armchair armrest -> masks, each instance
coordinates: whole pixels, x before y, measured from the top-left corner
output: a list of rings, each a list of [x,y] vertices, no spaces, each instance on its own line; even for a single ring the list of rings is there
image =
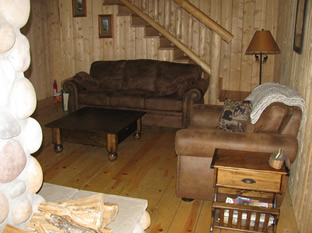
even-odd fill
[[[284,150],[285,156],[286,154],[292,163],[295,160],[298,149],[298,142],[296,137],[287,135],[262,133],[250,133],[228,132],[217,129],[182,129],[177,131],[175,139],[175,147],[176,153],[181,156],[212,157],[214,152],[215,148],[229,149],[245,151],[262,152],[272,153],[278,151],[279,147]]]
[[[201,78],[203,79],[200,79],[194,84],[189,88],[192,89],[196,89],[200,90],[200,91],[203,96],[206,92],[208,88],[209,84],[209,78],[204,78],[206,79]]]
[[[79,88],[76,84],[72,79],[68,79],[64,81],[63,86],[63,90],[69,93],[68,107],[70,112],[72,112],[78,110],[79,107],[78,102],[78,96]]]

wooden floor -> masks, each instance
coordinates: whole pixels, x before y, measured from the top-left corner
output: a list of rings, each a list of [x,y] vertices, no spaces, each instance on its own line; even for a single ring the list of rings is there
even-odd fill
[[[174,146],[175,129],[143,127],[142,138],[136,141],[130,137],[120,144],[118,150],[118,159],[114,163],[107,160],[106,148],[70,143],[64,143],[64,151],[58,155],[54,152],[51,140],[51,130],[43,126],[49,122],[63,116],[61,104],[56,102],[52,97],[38,102],[37,109],[32,116],[38,120],[42,127],[44,137],[41,149],[34,154],[42,166],[45,182],[86,190],[133,197],[140,198],[148,200],[148,211],[152,220],[151,226],[146,232],[185,233],[183,232],[205,233],[209,232],[210,224],[210,212],[211,202],[195,200],[191,202],[184,202],[175,196],[176,174],[176,158]],[[296,233],[297,231],[290,200],[287,193],[281,211],[281,217],[278,226],[278,232]]]

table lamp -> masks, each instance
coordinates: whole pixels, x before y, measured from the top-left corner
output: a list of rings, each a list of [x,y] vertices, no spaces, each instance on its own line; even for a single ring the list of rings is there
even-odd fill
[[[255,32],[255,33],[245,53],[245,54],[250,55],[255,55],[256,59],[256,61],[260,63],[259,82],[259,84],[261,84],[262,74],[262,65],[266,62],[268,58],[267,54],[276,54],[280,53],[280,51],[272,35],[269,30],[263,30],[263,29]]]

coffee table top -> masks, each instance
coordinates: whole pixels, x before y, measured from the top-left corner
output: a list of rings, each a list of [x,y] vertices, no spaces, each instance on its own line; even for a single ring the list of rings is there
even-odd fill
[[[115,134],[126,127],[130,124],[137,120],[145,114],[145,112],[126,110],[120,110],[100,108],[84,107],[74,112],[70,113],[65,116],[60,118],[45,125],[47,127],[52,128],[56,128],[78,130],[83,130],[91,132],[103,132],[108,133]]]

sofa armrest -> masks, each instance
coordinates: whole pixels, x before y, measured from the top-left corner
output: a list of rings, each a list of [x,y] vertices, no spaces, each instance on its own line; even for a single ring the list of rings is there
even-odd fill
[[[220,116],[223,106],[219,105],[218,105],[197,104],[196,104],[192,106],[190,114],[189,125],[187,125],[187,127],[196,128],[202,127],[209,128],[216,128],[218,124]]]
[[[68,80],[64,81],[63,86],[62,85],[63,90],[69,93],[68,108],[70,112],[74,112],[74,111],[78,110],[79,107],[78,102],[78,96],[79,88],[75,82],[71,79],[66,79]]]
[[[194,104],[203,104],[204,102],[203,97],[208,88],[209,82],[209,80],[207,79],[201,79],[189,89],[186,91],[183,97],[183,120],[182,124],[183,128],[187,126],[189,123],[189,117],[191,109]]]
[[[217,148],[237,150],[245,151],[262,152],[272,153],[277,151],[281,147],[292,163],[296,159],[298,148],[298,142],[296,137],[278,134],[256,133],[227,132],[217,129],[191,129],[182,129],[177,131],[175,139],[175,147],[176,153],[181,156],[212,157],[215,149]]]
[[[206,79],[201,78],[203,79],[200,79],[194,84],[189,88],[192,89],[196,89],[200,90],[200,91],[202,95],[203,96],[206,92],[208,88],[209,84],[209,78],[204,78]]]

